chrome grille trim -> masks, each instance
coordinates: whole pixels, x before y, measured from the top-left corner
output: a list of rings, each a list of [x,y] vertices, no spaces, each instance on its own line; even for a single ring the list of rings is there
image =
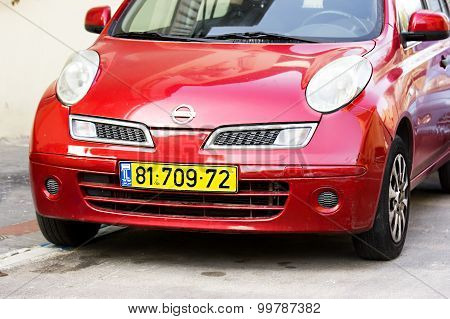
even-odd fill
[[[71,137],[76,140],[81,140],[83,141],[125,145],[147,147],[154,147],[153,139],[147,126],[141,123],[93,117],[78,115],[69,115],[69,124]],[[76,136],[73,131],[73,121],[75,120],[89,122],[95,124],[98,135],[102,135],[104,137],[97,137],[93,138]]]
[[[203,147],[205,149],[296,149],[306,147],[311,140],[317,128],[318,123],[294,123],[290,124],[280,124],[258,125],[246,125],[223,127],[216,129],[208,138]],[[276,141],[271,144],[261,145],[216,145],[215,142],[220,135],[226,133],[245,132],[278,131],[278,135],[283,130],[290,129],[294,129],[297,128],[309,128],[310,130],[308,135],[304,142],[300,145],[291,147],[272,144]]]
[[[282,130],[261,130],[259,131],[255,130],[250,131],[230,131],[219,133],[213,142],[214,146],[231,146],[233,145],[252,146],[273,145],[281,131]]]
[[[119,176],[99,173],[85,173],[79,173],[78,184],[86,202],[93,207],[115,213],[136,214],[142,214],[150,216],[156,216],[227,219],[231,218],[248,219],[263,219],[272,218],[281,214],[285,208],[290,194],[290,185],[287,181],[255,180],[239,180],[239,193],[217,193],[170,191],[135,189],[124,188],[120,186]]]

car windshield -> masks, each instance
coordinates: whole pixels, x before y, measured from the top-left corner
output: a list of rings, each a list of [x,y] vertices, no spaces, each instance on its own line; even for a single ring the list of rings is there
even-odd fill
[[[218,40],[229,41],[247,41],[290,42],[334,42],[359,41],[373,39],[381,33],[383,4],[381,0],[223,0],[133,0],[129,5],[112,29],[113,36],[143,39],[198,41]]]

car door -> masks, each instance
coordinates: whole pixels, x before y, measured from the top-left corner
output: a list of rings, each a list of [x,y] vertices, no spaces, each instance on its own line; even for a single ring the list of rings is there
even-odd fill
[[[444,41],[446,41],[446,49],[442,55],[436,57],[434,66],[439,70],[439,80],[441,83],[440,106],[442,111],[437,123],[438,127],[438,130],[442,136],[443,144],[442,155],[445,155],[448,151],[450,147],[450,40],[448,39]],[[441,7],[441,11],[450,19],[450,0],[440,0]]]
[[[419,89],[417,103],[417,108],[413,115],[413,123],[416,135],[415,142],[416,154],[415,158],[416,162],[417,174],[418,174],[436,162],[447,150],[449,143],[450,101],[450,67],[447,67],[445,62],[449,57],[449,39],[445,40],[417,44],[416,50],[424,52],[424,59],[429,58],[427,65],[423,86]],[[446,13],[443,3],[439,0],[426,0],[424,4],[427,9],[437,12]]]
[[[450,39],[441,41],[431,42],[429,45],[436,48],[435,54],[430,56],[431,60],[427,71],[426,82],[423,93],[423,99],[419,105],[419,112],[417,116],[418,132],[422,142],[421,148],[423,151],[423,162],[424,168],[432,164],[441,157],[445,155],[450,145],[450,66],[447,65],[450,61]],[[448,0],[426,0],[427,9],[437,12],[443,13],[449,17],[448,4]],[[423,123],[428,121],[428,117],[431,117],[429,123]]]
[[[414,133],[414,145],[412,178],[417,176],[440,158],[448,148],[450,112],[450,68],[443,67],[443,62],[448,56],[450,39],[439,41],[407,43],[404,49],[405,65],[415,67],[411,72],[411,82],[408,86],[408,95],[413,101],[409,107]],[[443,12],[445,8],[440,0],[396,0],[399,20],[399,28],[401,32],[407,31],[410,17],[414,12],[424,9],[428,9]]]

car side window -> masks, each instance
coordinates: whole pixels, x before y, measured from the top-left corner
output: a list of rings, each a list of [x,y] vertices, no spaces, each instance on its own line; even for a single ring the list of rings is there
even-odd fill
[[[435,12],[444,12],[442,5],[440,1],[441,0],[427,0],[428,9]]]
[[[220,0],[213,2],[214,1],[209,2],[207,1],[203,3],[201,10],[198,15],[197,17],[197,21],[201,21],[202,20],[204,15],[205,15],[206,19],[214,19],[222,17],[226,15],[229,10],[230,4],[231,6],[231,1],[229,0]],[[205,8],[206,5],[206,12],[204,12]]]
[[[441,5],[443,9],[443,11],[449,18],[450,16],[450,1],[448,0],[441,0]]]
[[[129,32],[139,32],[143,31],[156,29],[162,27],[168,27],[171,23],[173,16],[173,13],[175,9],[177,4],[177,0],[155,1],[143,1],[141,0],[136,2],[136,7],[142,8],[141,10],[137,10],[135,15],[131,22],[127,21]],[[158,12],[171,12],[172,15],[160,15],[154,14]]]
[[[428,9],[435,12],[439,12],[443,13],[449,17],[450,17],[449,6],[449,0],[426,0]]]
[[[399,22],[400,31],[403,32],[408,31],[409,22],[411,15],[415,12],[424,8],[422,1],[423,0],[397,0],[396,3],[397,11]]]
[[[192,1],[192,4],[179,7],[183,3],[178,0],[154,0],[150,1],[142,0],[137,0],[131,11],[136,11],[132,19],[123,22],[128,32],[160,31],[165,28],[177,28],[173,21],[176,20],[186,26],[202,20],[205,16],[206,20],[219,18],[224,16],[228,11],[230,6],[231,0],[202,1]],[[197,10],[192,9],[197,6]],[[169,14],[160,14],[161,12]],[[206,12],[204,11],[206,5]],[[184,32],[182,30],[178,32]]]

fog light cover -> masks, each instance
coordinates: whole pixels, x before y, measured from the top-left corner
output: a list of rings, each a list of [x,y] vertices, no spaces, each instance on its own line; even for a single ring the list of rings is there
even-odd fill
[[[301,128],[285,129],[280,132],[277,138],[274,143],[275,146],[285,147],[289,147],[302,146],[305,142],[310,134],[313,128],[311,127],[303,127]]]
[[[75,136],[81,138],[95,138],[97,137],[97,133],[96,126],[94,123],[85,121],[77,120],[73,120],[72,123],[72,131]]]
[[[60,189],[59,182],[52,178],[50,178],[46,180],[45,185],[46,190],[49,194],[54,196],[58,194]]]
[[[335,208],[338,204],[339,203],[339,199],[337,194],[331,191],[325,191],[321,193],[320,193],[318,197],[318,204],[323,208],[327,209],[331,209]]]

